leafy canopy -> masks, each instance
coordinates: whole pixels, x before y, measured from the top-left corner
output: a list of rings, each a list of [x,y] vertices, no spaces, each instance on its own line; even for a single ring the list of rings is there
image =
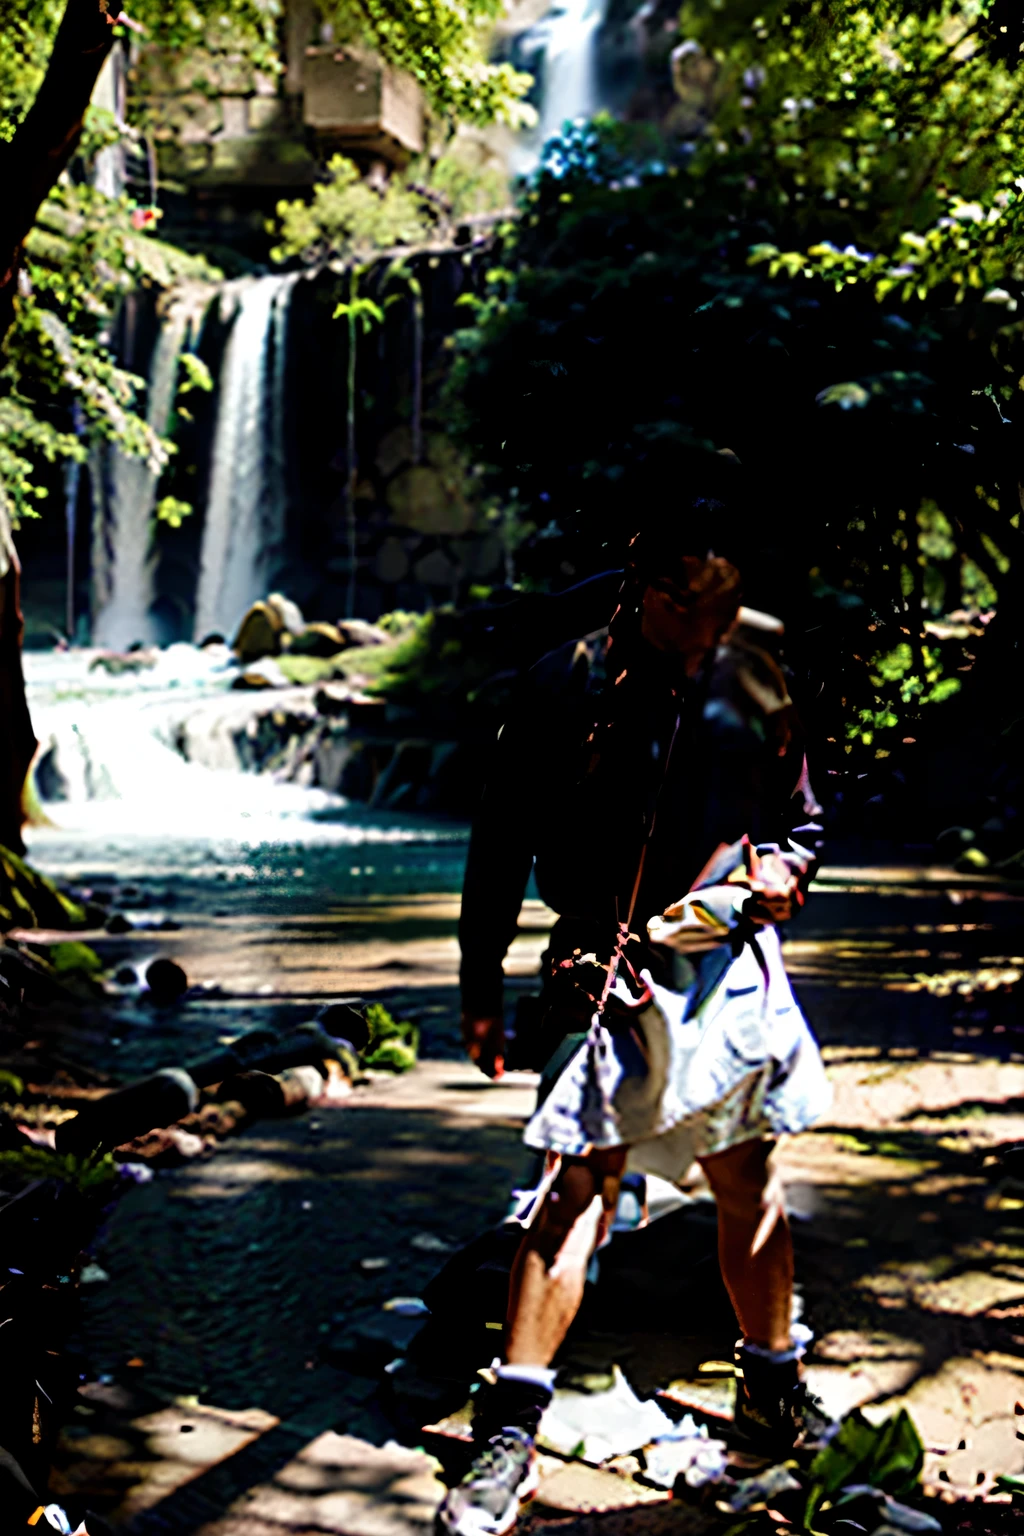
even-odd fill
[[[990,614],[1018,556],[1024,321],[1018,219],[1024,96],[995,8],[980,3],[838,0],[686,0],[675,66],[678,138],[598,120],[550,144],[516,227],[475,306],[475,323],[458,335],[453,401],[462,438],[487,471],[490,490],[535,527],[520,559],[538,575],[563,580],[615,562],[637,525],[679,517],[714,548],[732,543],[747,573],[750,601],[788,618],[791,653],[813,683],[821,726],[857,760],[888,756],[931,706],[959,693],[984,627],[958,609]]]
[[[135,406],[145,382],[117,365],[109,349],[109,328],[122,296],[141,281],[167,288],[176,283],[210,284],[221,275],[200,257],[191,256],[137,228],[129,200],[115,201],[90,188],[63,180],[43,206],[26,243],[23,288],[0,368],[0,497],[14,526],[35,514],[48,489],[39,466],[63,460],[84,461],[89,440],[106,439],[161,472],[173,451],[173,444],[156,434]],[[181,364],[180,389],[210,386],[199,358]],[[77,407],[80,432],[71,431],[70,403]],[[180,520],[184,504],[178,503],[173,514]]]

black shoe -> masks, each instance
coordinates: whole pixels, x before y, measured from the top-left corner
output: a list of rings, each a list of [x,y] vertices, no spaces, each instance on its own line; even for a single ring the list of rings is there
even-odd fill
[[[535,1494],[538,1482],[533,1439],[516,1430],[506,1430],[492,1438],[460,1482],[448,1492],[439,1508],[437,1516],[438,1528],[452,1536],[505,1536],[517,1522],[521,1502]]]
[[[474,1440],[482,1448],[492,1441],[495,1436],[508,1432],[525,1436],[532,1441],[536,1439],[542,1417],[552,1400],[553,1393],[549,1387],[532,1381],[499,1376],[493,1384],[481,1386],[475,1398],[472,1428]]]
[[[772,1460],[782,1459],[797,1447],[810,1449],[826,1444],[839,1427],[829,1416],[820,1400],[810,1392],[801,1377],[798,1360],[778,1362],[752,1352],[740,1344],[736,1353],[738,1376],[733,1438],[736,1448]]]

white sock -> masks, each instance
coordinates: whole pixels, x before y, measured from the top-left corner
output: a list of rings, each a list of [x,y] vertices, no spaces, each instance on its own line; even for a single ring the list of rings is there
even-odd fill
[[[502,1364],[497,1367],[497,1375],[499,1379],[525,1381],[545,1388],[552,1393],[557,1372],[553,1368],[536,1365],[520,1364]]]
[[[787,1363],[803,1357],[813,1337],[812,1330],[800,1322],[793,1322],[791,1329],[791,1344],[788,1349],[777,1351],[744,1339],[743,1348],[748,1352],[777,1364]]]

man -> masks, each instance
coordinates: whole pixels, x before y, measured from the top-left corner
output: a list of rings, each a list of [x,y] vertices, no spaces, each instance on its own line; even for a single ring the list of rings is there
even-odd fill
[[[457,1536],[507,1532],[535,1482],[533,1439],[554,1387],[552,1362],[580,1305],[589,1261],[609,1228],[625,1164],[676,1179],[699,1160],[718,1202],[720,1263],[743,1333],[738,1349],[737,1439],[753,1452],[784,1455],[808,1429],[808,1404],[791,1327],[793,1262],[789,1234],[769,1160],[775,1135],[811,1124],[829,1100],[820,1056],[785,979],[775,928],[802,900],[820,833],[794,713],[780,669],[741,624],[739,571],[726,560],[695,554],[663,533],[633,540],[618,608],[608,629],[542,659],[517,712],[505,724],[471,840],[461,915],[463,1027],[470,1056],[492,1077],[503,1072],[502,967],[532,868],[541,897],[559,914],[547,954],[539,1060],[546,1059],[539,1104],[525,1137],[547,1159],[511,1278],[504,1362],[473,1424],[482,1453],[441,1507],[440,1521]]]

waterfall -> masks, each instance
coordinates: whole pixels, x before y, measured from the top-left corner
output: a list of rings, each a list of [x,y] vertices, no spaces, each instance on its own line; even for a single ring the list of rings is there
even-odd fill
[[[145,461],[114,449],[97,456],[96,517],[93,566],[95,578],[93,640],[98,645],[122,650],[135,641],[149,642],[157,638],[151,614],[155,557],[153,545],[154,513],[159,476]],[[149,369],[146,416],[149,425],[162,436],[166,431],[174,401],[179,358],[184,344],[198,332],[210,291],[189,287],[171,291]]]
[[[290,300],[298,274],[240,279],[225,286],[221,311],[236,309],[219,377],[212,468],[203,535],[194,629],[197,641],[213,630],[225,632],[235,627],[251,603],[264,595],[283,549],[286,532],[287,494],[284,416],[287,322]]]
[[[601,107],[597,71],[597,34],[605,18],[608,0],[566,0],[553,5],[541,20],[518,40],[524,67],[535,70],[539,74],[541,95],[538,126],[521,135],[511,158],[512,169],[519,174],[527,174],[535,168],[544,144],[558,133],[565,122],[592,116]]]

